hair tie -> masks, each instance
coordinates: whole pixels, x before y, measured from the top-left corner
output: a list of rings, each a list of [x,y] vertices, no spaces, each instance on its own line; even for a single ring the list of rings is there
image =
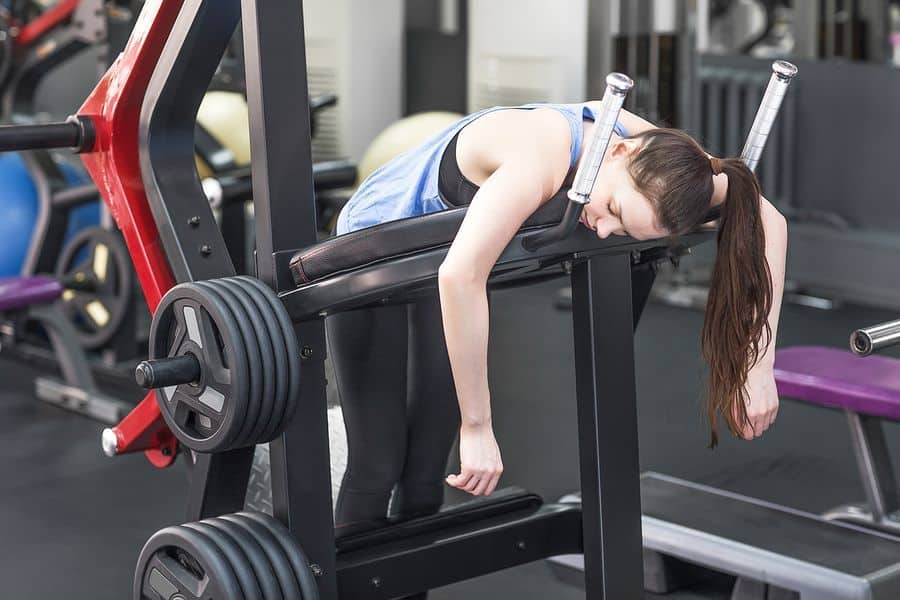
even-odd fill
[[[713,175],[718,175],[722,173],[722,167],[721,160],[716,157],[710,157],[710,164]]]

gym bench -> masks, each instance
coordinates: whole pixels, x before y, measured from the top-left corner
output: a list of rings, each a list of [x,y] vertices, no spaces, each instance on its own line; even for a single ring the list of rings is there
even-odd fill
[[[91,373],[90,367],[72,324],[61,312],[57,303],[62,296],[64,288],[56,279],[44,276],[0,278],[0,317],[5,323],[2,333],[3,346],[13,347],[17,342],[18,334],[29,320],[40,325],[49,339],[52,351],[62,372],[62,381],[47,377],[38,377],[35,381],[35,392],[37,397],[47,402],[83,415],[104,424],[113,424],[119,422],[134,406],[102,394],[98,389]]]

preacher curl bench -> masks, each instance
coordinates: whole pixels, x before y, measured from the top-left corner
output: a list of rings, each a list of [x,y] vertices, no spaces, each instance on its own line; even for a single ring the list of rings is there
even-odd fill
[[[157,467],[171,464],[179,442],[195,453],[185,523],[156,533],[143,549],[135,577],[134,598],[393,598],[558,554],[584,552],[587,598],[629,599],[642,597],[640,497],[633,355],[633,310],[632,274],[678,251],[667,243],[619,238],[603,240],[576,226],[630,80],[611,76],[590,154],[595,160],[578,174],[568,203],[549,205],[534,215],[506,248],[490,276],[491,287],[521,285],[548,277],[571,276],[583,506],[546,504],[536,495],[512,489],[429,516],[354,535],[334,531],[331,507],[324,370],[324,315],[373,305],[410,302],[436,286],[437,272],[466,210],[457,209],[387,224],[317,244],[309,133],[308,104],[302,3],[292,0],[153,0],[146,2],[127,47],[74,118],[63,124],[0,131],[0,149],[20,149],[26,133],[32,146],[68,146],[79,151],[123,233],[153,316],[149,359],[138,368],[138,381],[155,390],[102,439],[110,455],[143,450]],[[252,184],[257,246],[255,278],[237,277],[194,168],[193,123],[206,86],[239,22],[243,31],[253,153]],[[270,441],[274,516],[241,511],[255,444]],[[682,248],[711,239],[712,232],[697,232],[678,240]]]

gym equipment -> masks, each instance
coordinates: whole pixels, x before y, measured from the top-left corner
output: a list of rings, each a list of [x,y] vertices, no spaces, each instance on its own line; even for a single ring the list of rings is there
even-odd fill
[[[459,121],[464,116],[456,113],[435,111],[422,113],[405,117],[391,124],[375,137],[368,146],[359,163],[358,170],[358,183],[360,183],[380,167],[395,157],[423,142],[430,137]]]
[[[122,230],[149,305],[154,310],[176,281],[192,284],[194,303],[233,278],[234,269],[194,170],[193,119],[208,83],[239,21],[243,29],[253,157],[257,274],[284,308],[256,313],[257,317],[288,314],[299,344],[289,360],[304,365],[295,414],[271,445],[273,507],[312,562],[321,598],[381,598],[401,596],[558,554],[585,551],[588,598],[631,598],[641,593],[640,504],[633,357],[631,267],[667,257],[669,240],[601,239],[577,225],[582,205],[562,199],[536,214],[508,245],[492,272],[490,286],[522,285],[552,276],[570,276],[573,283],[575,350],[583,507],[546,505],[535,495],[513,490],[425,517],[342,538],[336,546],[331,512],[324,368],[324,328],[321,317],[331,312],[413,300],[422,292],[433,293],[439,267],[466,211],[465,207],[390,223],[317,243],[308,120],[295,118],[296,106],[308,103],[301,2],[246,0],[177,0],[145,4],[137,33],[73,121],[44,129],[78,150]],[[242,509],[254,449],[235,447],[254,436],[222,420],[226,452],[196,452],[188,498],[188,519],[196,521]],[[157,399],[149,395],[117,426],[104,433],[105,449],[112,453],[146,450],[155,464],[164,464],[165,419]],[[608,138],[628,87],[611,77],[596,135]],[[158,371],[183,371],[177,377],[157,379],[157,385],[189,385],[198,376],[191,359],[167,354]],[[224,301],[203,321],[211,327],[228,327]],[[678,243],[689,247],[712,238],[710,231],[685,235]],[[0,129],[0,145],[15,145],[22,128]],[[237,412],[245,398],[224,398],[222,408]],[[254,354],[250,344],[230,350],[234,356]],[[243,334],[232,324],[230,340]],[[252,370],[247,394],[255,394]],[[83,136],[93,125],[94,141]],[[265,411],[261,404],[245,411]]]
[[[0,263],[0,276],[8,277],[20,274],[37,214],[37,206],[35,188],[18,154],[5,154],[0,157],[0,180],[3,186],[3,219],[0,219],[0,236],[3,240],[3,251]]]
[[[131,410],[134,406],[102,394],[97,388],[73,326],[63,315],[57,302],[64,293],[62,285],[51,277],[24,277],[0,278],[0,321],[4,325],[0,329],[0,337],[4,349],[15,347],[18,340],[18,332],[29,322],[35,322],[41,326],[49,339],[52,350],[62,372],[62,381],[47,377],[36,378],[35,383],[36,396],[40,399],[105,424],[115,424]]]
[[[19,28],[13,42],[14,47],[13,60],[7,76],[3,81],[3,114],[5,119],[29,118],[35,103],[35,94],[40,83],[50,71],[89,48],[99,44],[106,44],[108,31],[111,21],[122,15],[123,11],[109,11],[104,0],[64,0]],[[102,71],[105,65],[101,63],[98,67],[98,76]]]
[[[82,347],[92,350],[106,346],[121,328],[126,317],[132,314],[132,305],[135,301],[133,272],[129,255],[118,233],[98,227],[92,227],[82,231],[64,246],[56,270],[56,276],[65,287],[62,297],[63,311],[75,326]]]
[[[881,530],[895,535],[900,533],[900,496],[881,421],[900,421],[900,360],[880,356],[860,357],[844,350],[821,347],[794,347],[779,350],[776,355],[775,374],[780,395],[815,405],[844,410],[846,415],[860,476],[867,500],[867,504],[849,504],[829,510],[823,515],[826,519],[853,523]],[[870,352],[873,347],[885,347],[877,333],[870,333],[869,343],[863,347]],[[859,353],[861,333],[857,331],[850,348]]]
[[[246,509],[274,515],[272,500],[270,456],[270,448],[268,444],[261,444],[256,447],[244,505]],[[332,404],[330,396],[327,414],[329,441],[329,450],[331,474],[332,504],[336,503],[342,480],[346,468],[348,452],[346,434],[341,408],[337,404]],[[330,363],[326,362],[325,366],[326,374]],[[329,386],[329,397],[334,388]]]
[[[268,442],[279,435],[293,415],[300,379],[299,348],[286,312],[272,291],[251,278],[238,277],[179,284],[171,289],[161,300],[154,314],[150,335],[150,359],[139,364],[136,370],[138,383],[147,389],[155,389],[162,414],[173,433],[187,447],[200,452],[218,452]]]
[[[690,580],[689,574],[670,565],[672,557],[741,576],[732,595],[736,599],[762,599],[782,588],[801,594],[839,594],[831,597],[889,597],[900,588],[900,569],[895,577],[867,571],[859,565],[885,565],[884,556],[865,554],[864,550],[874,542],[859,534],[850,541],[860,551],[854,557],[872,558],[874,563],[842,561],[840,557],[821,556],[821,539],[839,539],[846,533],[833,527],[827,520],[733,494],[727,494],[657,474],[647,474],[642,480],[643,522],[643,542],[645,550],[645,588],[651,591],[668,592],[680,581]],[[797,70],[792,64],[777,60],[772,66],[773,73],[743,149],[741,157],[751,170],[755,170],[789,85]],[[551,564],[563,573],[583,570],[583,558],[576,556],[551,558]],[[900,542],[893,546],[882,544],[881,550],[888,548],[889,565],[900,567]],[[753,531],[749,537],[741,533],[742,528]],[[568,501],[581,502],[576,493]]]
[[[279,521],[265,514],[242,512],[164,529],[156,533],[146,544],[140,555],[134,583],[133,598],[153,600],[157,598],[271,600],[283,598],[318,599],[314,572],[302,549]]]
[[[1,202],[4,218],[0,223],[0,239],[4,240],[0,257],[0,277],[18,276],[23,270],[40,210],[39,189],[41,182],[35,181],[26,160],[22,155],[11,153],[0,155],[0,186],[3,192]],[[96,224],[99,220],[99,206],[84,206],[72,211],[65,227],[60,231],[60,235],[68,239],[83,228]],[[74,186],[84,182],[84,176],[69,165],[61,164],[57,168],[62,179]]]

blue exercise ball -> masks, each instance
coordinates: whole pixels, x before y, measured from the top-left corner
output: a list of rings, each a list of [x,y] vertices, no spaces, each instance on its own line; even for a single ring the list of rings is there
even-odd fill
[[[38,214],[38,200],[36,187],[21,156],[15,153],[0,154],[0,277],[19,275],[31,240]],[[71,212],[66,237],[67,239],[85,227],[99,224],[99,203],[95,202],[79,207]],[[66,180],[73,185],[85,183],[88,179],[73,165],[61,164],[61,169]]]
[[[8,153],[0,155],[0,211],[2,215],[0,221],[0,276],[12,276],[19,275],[25,258],[38,213],[37,190],[19,154]]]

